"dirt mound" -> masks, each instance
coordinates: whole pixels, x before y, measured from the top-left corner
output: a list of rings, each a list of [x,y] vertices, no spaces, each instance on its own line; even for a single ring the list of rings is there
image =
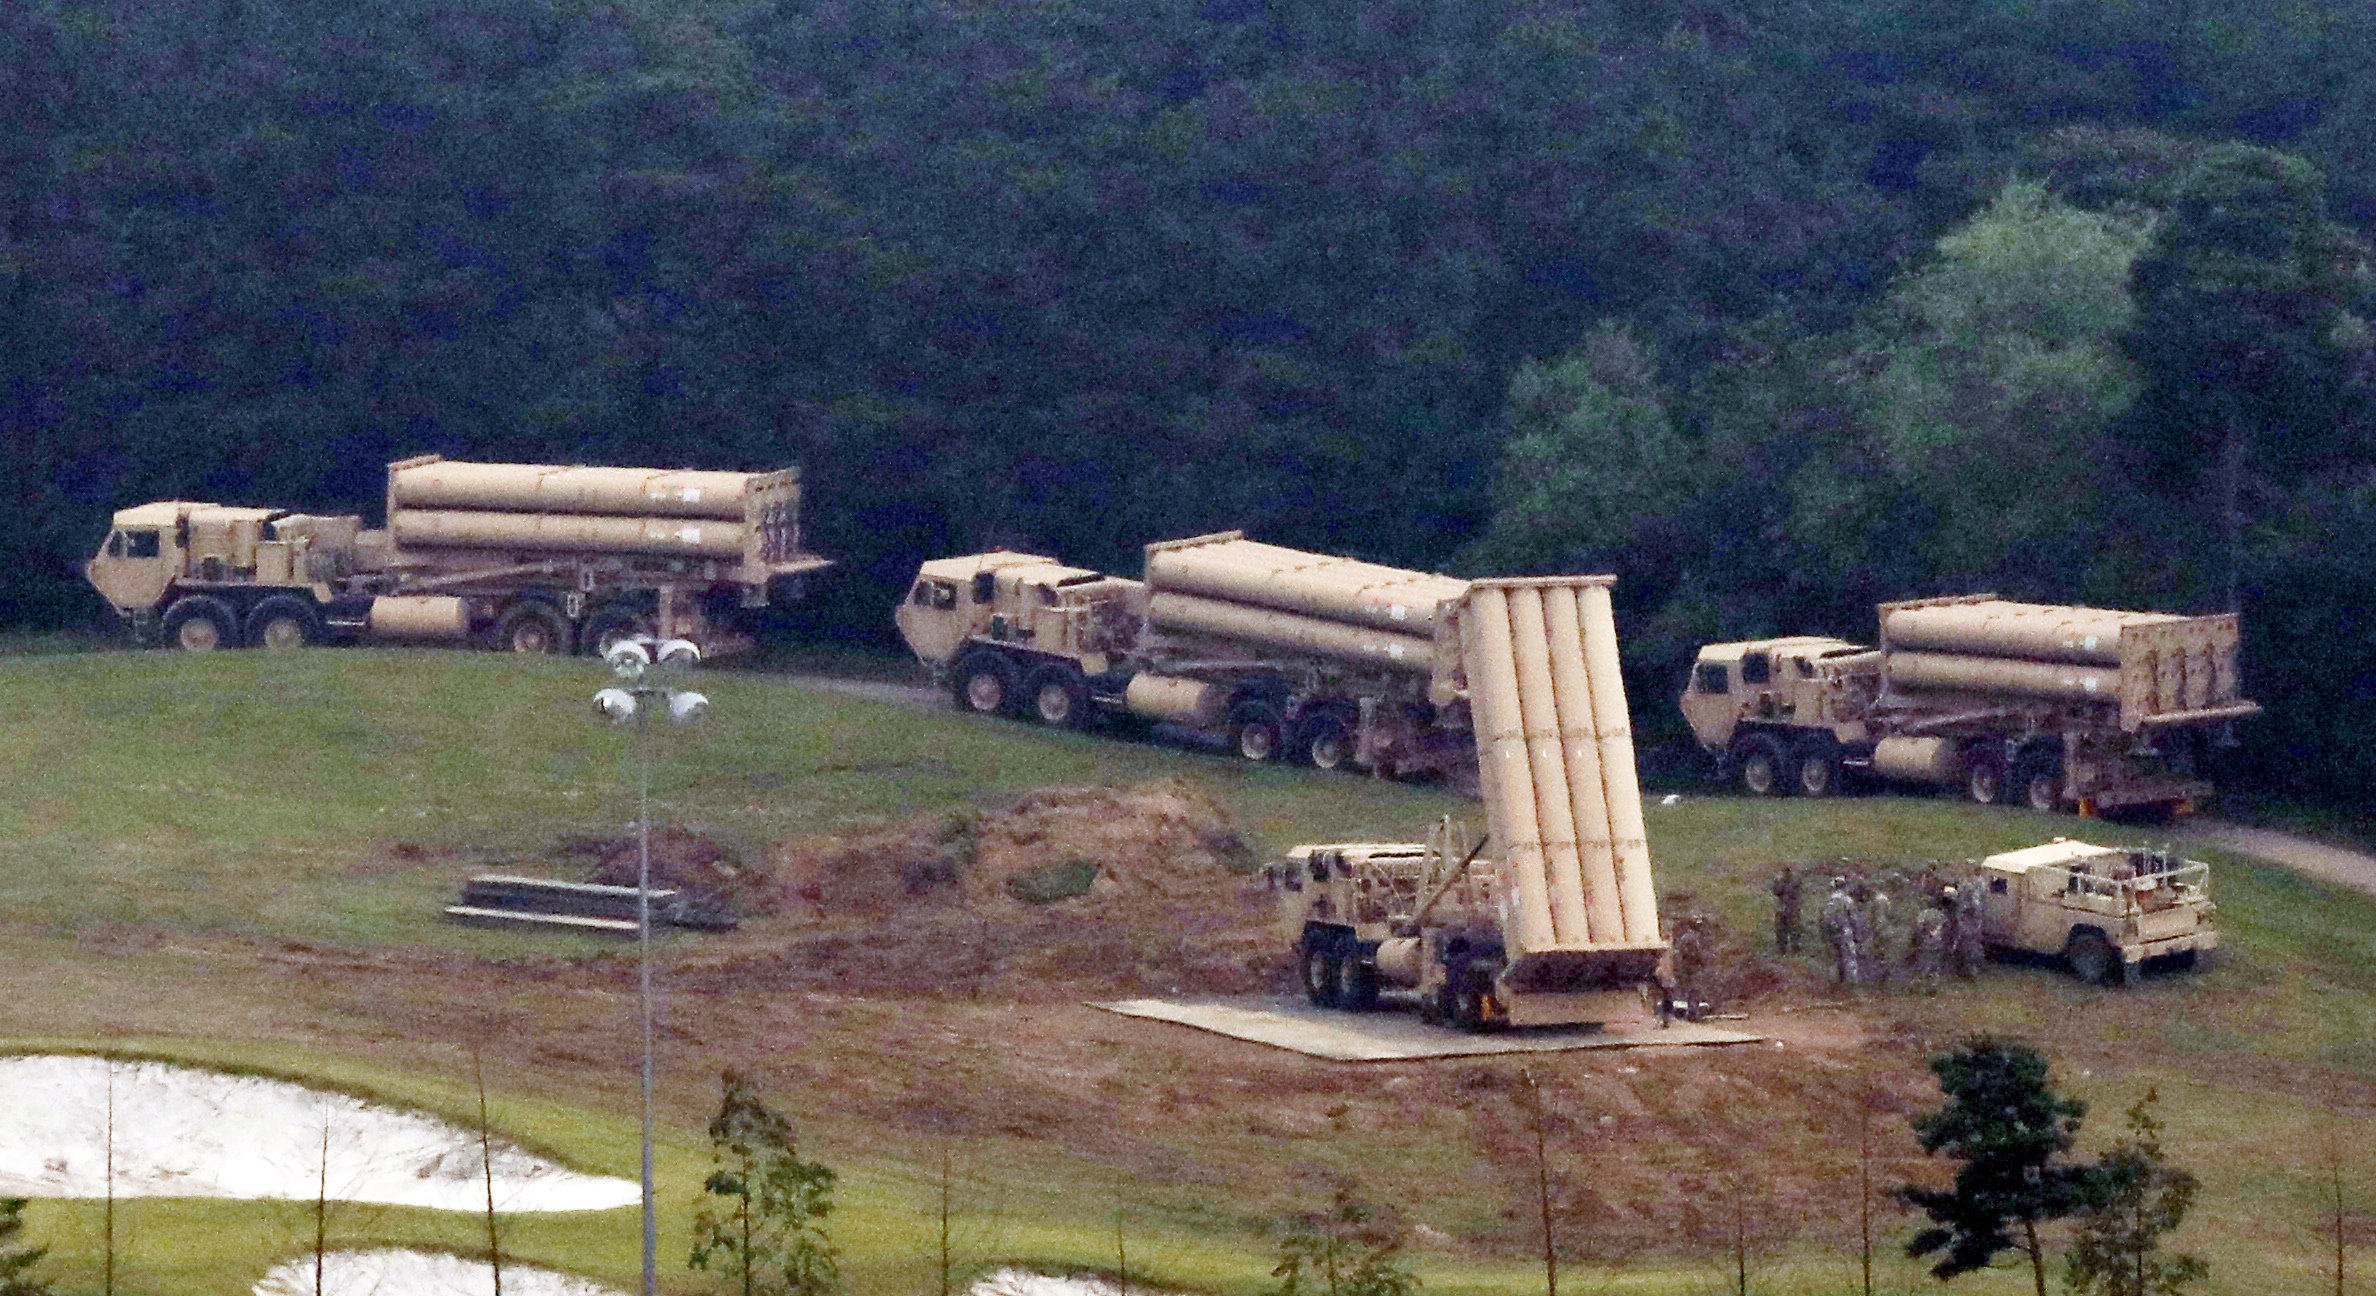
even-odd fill
[[[649,860],[653,887],[675,889],[697,903],[738,910],[748,906],[764,879],[745,869],[729,849],[705,835],[672,823],[659,826],[652,835]],[[633,833],[623,838],[593,840],[562,848],[598,857],[587,880],[606,885],[635,886],[638,880],[641,845]]]
[[[1250,871],[1254,859],[1224,804],[1193,784],[1175,780],[1126,787],[1066,787],[1032,791],[1003,808],[957,814],[853,835],[823,835],[788,839],[769,846],[764,865],[775,907],[829,914],[881,915],[923,903],[957,904],[977,913],[1060,904],[1129,908],[1210,899],[1218,883]]]
[[[1070,787],[1039,790],[997,807],[852,833],[803,836],[771,844],[745,889],[747,912],[766,915],[751,944],[719,949],[706,960],[721,985],[1038,999],[1092,992],[1245,992],[1270,987],[1285,959],[1268,925],[1267,897],[1252,875],[1256,860],[1221,801],[1191,783],[1166,781],[1126,787]]]

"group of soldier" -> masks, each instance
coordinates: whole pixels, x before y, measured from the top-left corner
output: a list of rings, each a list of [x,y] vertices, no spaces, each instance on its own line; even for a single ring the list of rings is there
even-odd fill
[[[1975,885],[1957,885],[1928,868],[1913,880],[1891,871],[1875,877],[1832,876],[1819,912],[1820,929],[1830,949],[1836,982],[1848,986],[1887,984],[1901,979],[1926,992],[1935,992],[1945,972],[1968,979],[1978,976],[1984,955],[1979,891]],[[1776,952],[1789,955],[1803,949],[1804,883],[1796,865],[1788,865],[1769,883],[1774,899]]]

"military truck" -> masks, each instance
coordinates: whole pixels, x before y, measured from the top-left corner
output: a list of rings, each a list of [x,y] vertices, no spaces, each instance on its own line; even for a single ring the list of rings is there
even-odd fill
[[[1233,531],[1148,545],[1143,580],[1107,575],[1036,555],[999,551],[925,562],[894,618],[907,645],[950,687],[957,705],[977,713],[1020,715],[1052,726],[1080,728],[1109,720],[1171,725],[1225,742],[1247,761],[1300,760],[1321,768],[1352,767],[1399,775],[1466,770],[1474,761],[1464,714],[1453,710],[1452,647],[1438,610],[1467,591],[1466,581],[1260,543]]]
[[[247,646],[280,649],[344,641],[473,644],[521,653],[602,652],[619,639],[641,634],[691,639],[713,654],[750,646],[737,624],[739,612],[798,594],[802,577],[830,565],[801,546],[798,472],[749,473],[460,462],[425,454],[388,465],[384,529],[366,529],[360,517],[183,501],[152,502],[119,511],[85,574],[138,640],[194,651]]]
[[[1625,702],[1606,577],[1478,581],[1438,613],[1450,684],[1473,729],[1488,832],[1474,843],[1448,818],[1419,843],[1343,843],[1297,846],[1265,869],[1306,996],[1317,1005],[1360,1011],[1378,1004],[1382,989],[1410,991],[1424,1014],[1473,1032],[1502,1026],[1603,1023],[1648,1017],[1651,990],[1669,980]]]
[[[1994,951],[2061,957],[2079,978],[2092,984],[2132,984],[2149,963],[2191,967],[2218,946],[2207,864],[2175,858],[2166,850],[2120,849],[2058,839],[2046,844],[1987,857],[1979,864],[1984,942]]]
[[[1853,780],[1959,788],[1984,805],[2016,800],[2042,811],[2070,808],[2087,815],[2137,810],[2190,811],[2213,793],[2201,766],[2233,722],[2260,711],[2238,691],[2238,619],[2232,615],[2182,616],[2020,603],[1975,595],[1881,604],[1878,648],[1820,636],[1712,644],[1701,649],[1679,700],[1700,745],[1751,795],[1833,796]]]

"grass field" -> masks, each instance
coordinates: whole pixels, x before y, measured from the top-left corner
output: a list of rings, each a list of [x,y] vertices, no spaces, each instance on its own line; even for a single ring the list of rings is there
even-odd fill
[[[453,927],[435,918],[459,871],[548,864],[557,838],[620,832],[632,817],[622,735],[587,718],[597,667],[457,653],[354,651],[269,656],[0,652],[0,1031],[9,1049],[109,1049],[266,1071],[462,1116],[469,1046],[486,1047],[499,1124],[516,1140],[590,1170],[633,1175],[633,1072],[623,1051],[626,970],[612,944]],[[884,1002],[805,980],[686,1000],[670,1027],[661,1165],[669,1290],[705,1290],[680,1268],[716,1065],[760,1064],[845,1182],[834,1230],[858,1292],[932,1291],[931,1216],[942,1154],[958,1164],[962,1259],[1110,1267],[1118,1213],[1137,1269],[1158,1281],[1234,1295],[1266,1286],[1271,1223],[1348,1170],[1422,1226],[1419,1270],[1434,1289],[1521,1293],[1537,1282],[1480,1114],[1501,1074],[1491,1067],[1331,1069],[1096,1026],[1077,1043],[1058,1003]],[[2331,1139],[2364,1148],[2376,1053],[2376,904],[2241,861],[2218,861],[2227,956],[2209,972],[2120,994],[2076,986],[2049,969],[2006,969],[1953,996],[1834,1002],[1804,969],[1755,1010],[1776,1022],[1849,1023],[1848,1042],[1784,1057],[1716,1054],[1653,1064],[1574,1056],[1551,1065],[1562,1092],[1620,1122],[1606,1147],[1582,1134],[1565,1150],[1579,1178],[1625,1185],[1672,1150],[1679,1184],[1707,1176],[1708,1125],[1753,1130],[1799,1188],[1776,1198],[1760,1291],[1847,1291],[1837,1246],[1837,1092],[1869,1071],[1918,1096],[1923,1052],[1973,1026],[2030,1033],[2097,1108],[2099,1134],[2150,1083],[2166,1097],[2174,1151],[2207,1181],[2187,1242],[2214,1261],[2213,1292],[2318,1291],[2314,1164]],[[701,729],[663,735],[655,787],[670,814],[748,852],[777,838],[980,806],[1041,786],[1190,777],[1225,800],[1256,847],[1407,832],[1474,806],[1422,790],[851,699],[764,674],[715,671],[701,680],[716,709]],[[1919,799],[1756,803],[1692,793],[1648,813],[1659,878],[1748,932],[1762,921],[1762,879],[1778,860],[1963,858],[2061,833],[2124,841],[2100,826]],[[309,1229],[298,1207],[152,1200],[129,1207],[131,1292],[241,1293]],[[632,1285],[634,1213],[513,1219],[508,1243],[521,1258]],[[1673,1196],[1633,1205],[1632,1228],[1677,1211],[1676,1243],[1631,1254],[1621,1273],[1580,1272],[1571,1288],[1672,1293],[1722,1289],[1719,1263]],[[95,1291],[95,1206],[40,1202],[31,1217],[68,1292]],[[474,1219],[349,1209],[333,1221],[339,1239],[473,1247]],[[994,1099],[983,1113],[882,1119],[975,1079]],[[1958,1284],[1984,1293],[2025,1289],[2007,1272]],[[1908,1265],[1889,1262],[1889,1290],[1931,1285]]]

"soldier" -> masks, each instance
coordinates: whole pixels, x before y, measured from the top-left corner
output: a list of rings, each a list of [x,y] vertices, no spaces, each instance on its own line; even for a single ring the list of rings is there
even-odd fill
[[[1862,914],[1866,938],[1864,956],[1860,959],[1869,980],[1877,984],[1886,984],[1893,980],[1893,971],[1906,954],[1906,938],[1895,915],[1893,902],[1885,874],[1883,879],[1866,885],[1863,897]]]
[[[1936,904],[1926,904],[1915,921],[1912,938],[1911,958],[1914,982],[1923,994],[1934,995],[1939,991],[1940,978],[1947,951],[1949,922],[1947,914]],[[1951,897],[1954,889],[1948,888]]]
[[[1800,951],[1802,896],[1801,884],[1795,865],[1786,865],[1769,883],[1774,900],[1775,946],[1777,954],[1792,954]]]
[[[1857,954],[1856,928],[1859,922],[1857,906],[1849,891],[1846,877],[1835,876],[1822,910],[1821,919],[1824,932],[1833,952],[1836,982],[1845,985],[1861,984]]]
[[[1977,978],[1984,956],[1981,928],[1980,893],[1977,884],[1967,884],[1961,887],[1950,886],[1945,890],[1949,907],[1949,938],[1951,958],[1956,975],[1964,979]]]
[[[1692,911],[1679,924],[1672,941],[1673,966],[1676,983],[1675,996],[1679,1002],[1681,1016],[1687,1020],[1696,1020],[1702,1015],[1701,982],[1707,968],[1708,942],[1705,916]]]

